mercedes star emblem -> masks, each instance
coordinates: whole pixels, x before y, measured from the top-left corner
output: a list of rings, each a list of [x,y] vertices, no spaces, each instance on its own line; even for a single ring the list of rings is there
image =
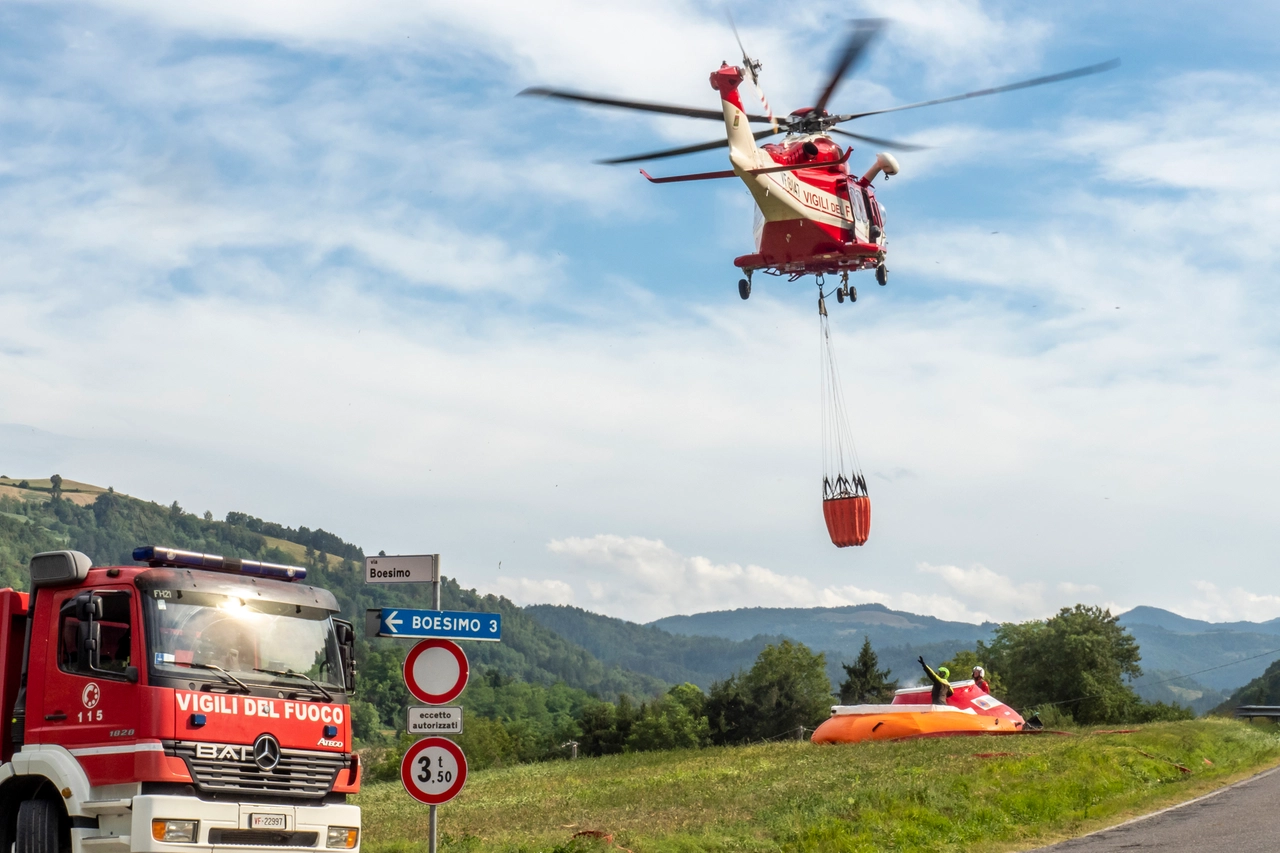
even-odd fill
[[[268,771],[274,770],[279,762],[281,755],[281,750],[278,742],[271,734],[262,734],[255,741],[253,745],[253,760],[261,770]]]

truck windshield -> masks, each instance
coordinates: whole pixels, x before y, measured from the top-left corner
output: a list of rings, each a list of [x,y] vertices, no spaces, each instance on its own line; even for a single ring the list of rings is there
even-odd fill
[[[279,683],[283,676],[260,671],[291,672],[287,679],[303,690],[316,690],[296,674],[303,674],[318,683],[341,690],[343,679],[336,636],[328,610],[296,604],[244,599],[231,595],[176,589],[147,589],[144,597],[149,613],[148,658],[153,670],[162,674],[216,681],[216,666],[242,682]]]

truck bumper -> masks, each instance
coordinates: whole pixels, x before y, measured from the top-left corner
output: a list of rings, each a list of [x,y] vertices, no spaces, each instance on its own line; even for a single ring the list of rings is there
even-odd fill
[[[156,795],[141,795],[133,798],[128,837],[103,837],[101,831],[77,832],[77,853],[103,853],[117,849],[143,853],[209,853],[234,850],[238,853],[266,852],[298,847],[335,853],[359,851],[361,839],[358,833],[355,847],[326,847],[330,827],[361,828],[360,807],[343,804],[318,804],[313,806],[210,802],[191,797]],[[199,821],[195,842],[189,843],[157,841],[152,834],[152,820]]]

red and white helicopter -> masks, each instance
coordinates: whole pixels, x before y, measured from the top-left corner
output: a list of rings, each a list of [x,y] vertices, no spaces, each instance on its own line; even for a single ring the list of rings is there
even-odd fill
[[[728,137],[704,143],[598,161],[607,164],[633,163],[728,147],[732,170],[654,178],[642,169],[641,173],[654,184],[738,177],[747,185],[758,207],[755,252],[735,258],[734,263],[746,276],[739,281],[739,295],[745,300],[750,296],[752,274],[758,272],[789,277],[793,281],[813,273],[822,287],[824,275],[840,274],[837,301],[857,299],[856,288],[848,284],[848,272],[874,268],[879,285],[887,284],[885,216],[876,199],[873,181],[882,171],[886,177],[899,173],[899,165],[891,153],[879,153],[870,169],[860,177],[849,172],[847,163],[853,147],[842,149],[831,137],[836,134],[892,150],[915,151],[925,147],[844,131],[836,125],[866,117],[968,99],[1063,81],[1108,70],[1120,63],[1115,60],[983,90],[887,108],[844,114],[831,114],[826,110],[833,94],[886,23],[881,19],[853,21],[853,29],[813,107],[803,107],[783,117],[774,117],[759,87],[760,62],[751,59],[743,48],[743,67],[723,65],[710,75],[711,87],[721,95],[721,111],[623,99],[543,87],[527,88],[520,93],[610,107],[724,121]],[[740,84],[749,76],[766,110],[764,115],[747,113],[739,93]],[[757,146],[757,141],[785,133],[782,143]],[[752,124],[769,124],[767,129],[752,132]]]

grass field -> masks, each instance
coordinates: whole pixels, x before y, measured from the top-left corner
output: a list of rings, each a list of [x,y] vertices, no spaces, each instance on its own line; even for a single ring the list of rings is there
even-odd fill
[[[1149,725],[1133,733],[954,738],[820,747],[797,741],[735,748],[633,754],[496,769],[473,774],[459,798],[440,808],[441,851],[525,853],[618,849],[603,841],[570,840],[577,831],[594,830],[613,835],[613,843],[636,853],[707,851],[996,851],[1024,849],[1076,834],[1191,797],[1280,762],[1280,739],[1275,730],[1221,719]],[[356,800],[364,808],[365,846],[370,853],[415,853],[426,850],[427,808],[412,801],[398,784],[369,784]]]

